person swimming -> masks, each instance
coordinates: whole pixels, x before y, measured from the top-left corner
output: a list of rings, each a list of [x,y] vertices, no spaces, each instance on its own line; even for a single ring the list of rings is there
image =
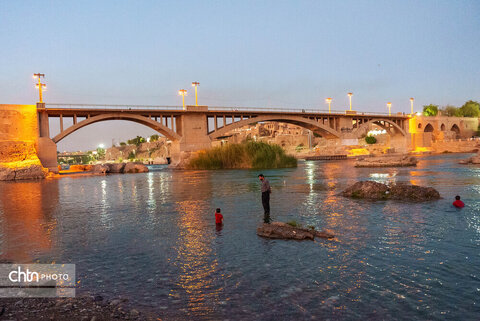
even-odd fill
[[[464,202],[460,200],[460,196],[457,195],[455,198],[455,202],[454,200],[453,205],[454,206],[457,208],[463,208],[465,206]]]

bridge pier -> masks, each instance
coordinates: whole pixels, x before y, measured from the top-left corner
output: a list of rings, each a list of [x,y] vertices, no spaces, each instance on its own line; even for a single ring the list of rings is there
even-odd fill
[[[47,168],[50,172],[58,173],[57,154],[57,147],[54,141],[50,139],[49,132],[49,118],[48,114],[45,109],[45,103],[37,103],[37,108],[39,127],[39,134],[37,151],[37,155],[41,162],[43,167]]]
[[[211,147],[212,140],[210,138],[207,134],[208,128],[207,119],[204,113],[208,111],[208,106],[187,106],[186,113],[179,118],[179,122],[177,122],[177,132],[181,134],[182,137],[179,142],[179,152],[194,152],[203,149],[207,149]]]

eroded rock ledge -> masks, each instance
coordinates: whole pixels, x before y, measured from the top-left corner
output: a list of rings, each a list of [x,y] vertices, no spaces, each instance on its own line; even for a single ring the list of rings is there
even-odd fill
[[[283,222],[273,222],[270,224],[265,224],[260,225],[257,229],[257,235],[268,238],[277,239],[283,239],[306,240],[314,240],[315,237],[327,239],[335,238],[333,234],[327,231],[317,231],[313,229],[306,228],[300,227],[295,227]]]
[[[375,157],[362,157],[357,160],[354,167],[399,167],[416,166],[418,161],[415,157],[407,155],[403,155],[399,156],[395,156]]]
[[[430,187],[425,187],[407,184],[386,185],[384,184],[372,181],[361,181],[350,186],[341,193],[342,196],[361,199],[384,200],[391,199],[396,200],[417,201],[428,201],[440,199],[441,197],[438,191]]]

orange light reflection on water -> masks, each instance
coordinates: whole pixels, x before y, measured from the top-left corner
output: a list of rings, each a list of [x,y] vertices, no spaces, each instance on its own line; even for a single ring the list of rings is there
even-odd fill
[[[48,203],[52,204],[52,199],[58,198],[58,186],[56,183],[31,181],[32,182],[15,182],[5,183],[0,194],[1,204],[9,204],[9,209],[2,209],[3,215],[2,244],[0,256],[2,261],[20,263],[29,263],[43,253],[48,251],[52,245],[51,235],[56,227],[56,222],[51,216],[53,209],[48,208],[44,208],[43,197],[48,197]]]
[[[198,195],[205,194],[211,197],[212,184],[203,177],[204,172],[192,172],[181,173],[189,177],[181,185],[175,187],[179,193],[176,205],[178,215],[177,224],[179,229],[179,233],[176,246],[177,253],[176,264],[180,271],[176,285],[185,291],[181,293],[172,289],[169,295],[175,299],[186,294],[188,303],[188,311],[194,316],[211,315],[219,300],[219,295],[224,289],[220,287],[214,288],[217,276],[218,264],[215,251],[212,247],[215,235],[214,226],[210,229],[206,220],[202,216],[209,215],[209,205],[205,200],[210,198]]]

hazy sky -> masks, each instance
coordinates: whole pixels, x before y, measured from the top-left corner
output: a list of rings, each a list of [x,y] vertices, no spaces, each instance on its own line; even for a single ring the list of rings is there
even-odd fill
[[[45,94],[46,103],[89,103],[179,105],[178,89],[185,88],[190,92],[186,103],[194,104],[191,81],[199,81],[199,103],[214,106],[264,106],[326,109],[325,97],[333,97],[333,109],[344,110],[348,103],[347,92],[352,91],[354,109],[361,111],[386,111],[386,102],[392,101],[392,111],[409,111],[409,98],[414,96],[417,109],[427,103],[461,105],[468,99],[480,100],[480,1],[427,1],[318,1],[105,1],[16,1],[0,0],[0,36],[1,42],[0,103],[32,104],[38,100],[31,74],[37,72],[45,73],[48,90]],[[100,143],[110,145],[112,138],[117,142],[138,135],[154,134],[152,130],[137,124],[119,121],[111,121],[85,127],[59,143],[59,151],[93,148]]]

